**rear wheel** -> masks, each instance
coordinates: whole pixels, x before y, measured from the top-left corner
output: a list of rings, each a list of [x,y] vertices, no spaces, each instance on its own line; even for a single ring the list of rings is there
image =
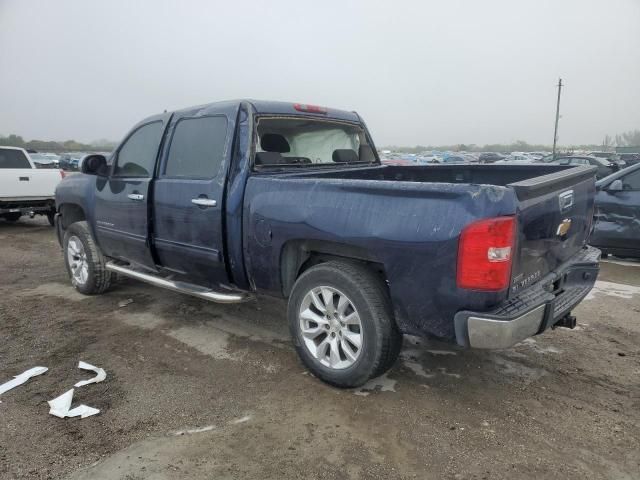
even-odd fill
[[[291,332],[297,352],[305,365],[315,375],[327,383],[340,387],[357,387],[374,377],[382,374],[392,366],[398,356],[402,339],[391,313],[390,303],[383,282],[365,266],[353,262],[332,261],[315,266],[303,273],[295,283],[289,300],[288,317]]]
[[[16,222],[21,218],[22,214],[19,212],[11,212],[3,215],[4,219],[9,222]]]
[[[55,213],[57,213],[53,210],[46,214],[48,221],[51,226],[54,226],[55,224]]]
[[[102,293],[108,289],[112,280],[112,273],[105,268],[105,259],[95,243],[89,231],[88,224],[84,221],[74,223],[65,231],[63,244],[65,264],[73,286],[81,293],[88,295]]]

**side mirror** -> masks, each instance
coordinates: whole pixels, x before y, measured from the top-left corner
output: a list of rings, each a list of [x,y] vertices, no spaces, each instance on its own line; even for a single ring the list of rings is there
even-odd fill
[[[623,183],[621,179],[616,179],[608,186],[607,191],[613,193],[615,193],[623,191]]]
[[[104,155],[96,154],[91,154],[93,155],[88,155],[82,159],[80,169],[81,172],[85,174],[92,175],[104,176],[108,175],[108,170],[107,161]]]

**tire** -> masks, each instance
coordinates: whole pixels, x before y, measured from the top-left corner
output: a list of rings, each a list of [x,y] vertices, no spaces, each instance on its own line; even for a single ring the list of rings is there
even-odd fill
[[[21,218],[22,214],[19,212],[11,212],[3,215],[4,219],[9,222],[16,222]]]
[[[396,325],[384,283],[369,269],[355,262],[331,261],[312,267],[300,276],[293,287],[288,303],[288,321],[295,348],[302,362],[316,377],[336,387],[348,388],[361,386],[369,380],[386,372],[396,362],[402,342],[402,336]]]
[[[91,236],[88,225],[85,221],[74,223],[68,227],[64,234],[63,247],[65,265],[73,286],[81,293],[87,295],[100,294],[104,292],[110,287],[112,280],[112,273],[105,268],[105,259]],[[72,269],[72,264],[78,265]]]
[[[601,254],[601,258],[603,259],[607,259],[609,257],[609,253],[605,252],[602,252]]]
[[[52,210],[52,211],[46,213],[47,218],[49,223],[51,227],[55,226],[55,216],[56,212]]]

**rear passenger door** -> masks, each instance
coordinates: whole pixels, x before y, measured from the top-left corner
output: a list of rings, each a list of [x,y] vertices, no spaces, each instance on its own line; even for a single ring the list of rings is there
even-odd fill
[[[154,186],[153,218],[155,250],[161,266],[183,275],[188,279],[200,284],[212,286],[227,282],[224,260],[223,216],[224,208],[224,191],[227,165],[232,143],[232,135],[235,117],[211,107],[204,110],[184,111],[175,115],[171,122],[158,177]]]

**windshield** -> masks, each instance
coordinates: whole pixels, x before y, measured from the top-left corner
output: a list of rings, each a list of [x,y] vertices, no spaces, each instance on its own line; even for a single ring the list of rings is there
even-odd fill
[[[375,156],[372,149],[367,143],[365,132],[360,126],[339,122],[309,119],[273,118],[259,119],[257,130],[255,165],[259,166],[276,165],[280,166],[329,165],[359,163],[363,162],[370,163],[375,161]]]

